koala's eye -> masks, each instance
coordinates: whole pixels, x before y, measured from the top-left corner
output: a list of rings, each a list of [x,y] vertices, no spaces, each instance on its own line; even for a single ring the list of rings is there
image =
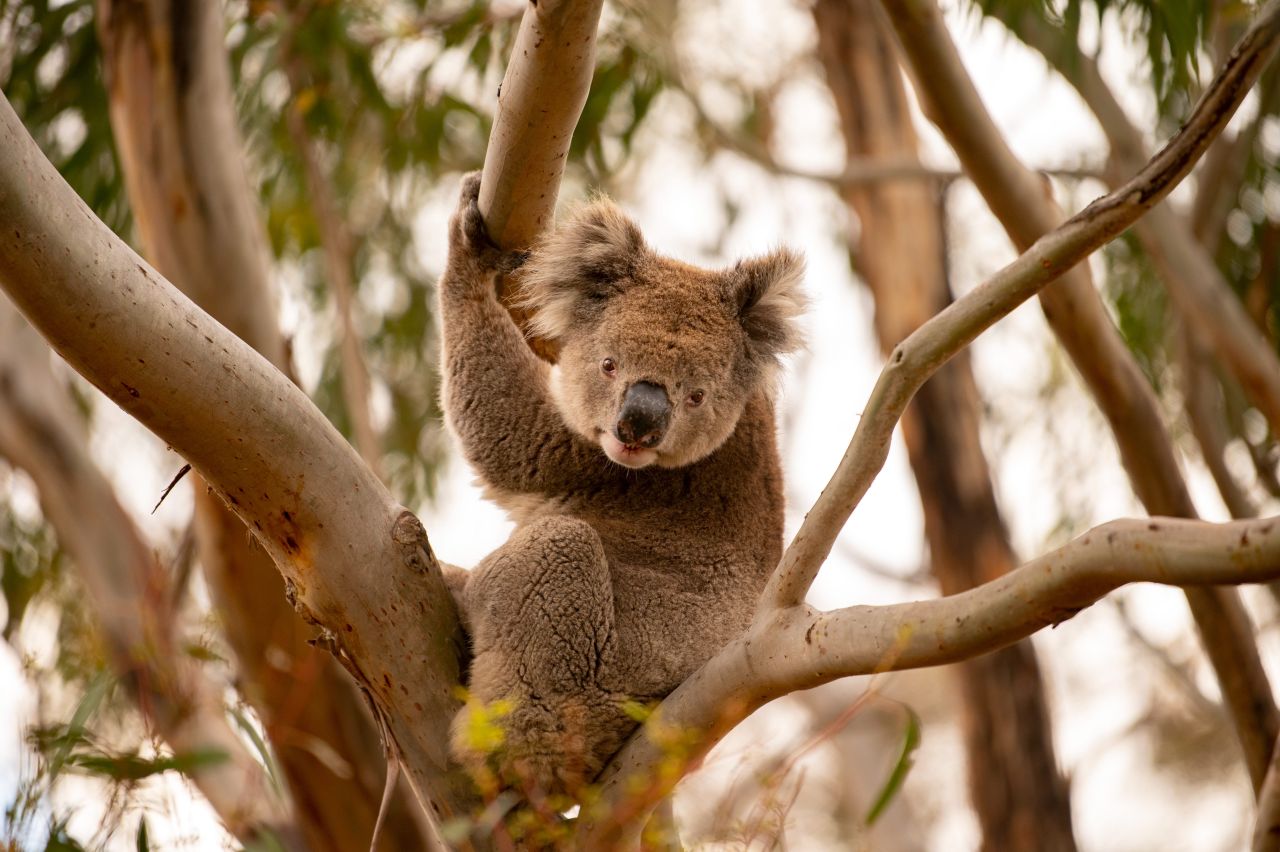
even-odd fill
[[[603,373],[608,376],[612,376],[616,373],[617,367],[615,361],[611,358],[605,358],[601,363],[601,368]]]
[[[695,408],[701,405],[705,398],[705,392],[702,390],[696,390],[687,396],[687,404],[691,407]]]

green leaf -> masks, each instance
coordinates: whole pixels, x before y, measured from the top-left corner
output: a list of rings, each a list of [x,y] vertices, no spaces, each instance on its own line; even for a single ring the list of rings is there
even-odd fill
[[[914,753],[921,742],[921,721],[915,711],[909,707],[905,707],[907,718],[902,745],[898,759],[864,819],[865,824],[869,827],[875,823],[899,792],[913,764]]]
[[[184,652],[191,658],[204,662],[228,663],[226,659],[211,648],[203,644],[196,642],[189,642],[184,647]]]
[[[222,749],[205,749],[196,751],[152,758],[143,757],[136,752],[114,753],[81,751],[71,754],[66,763],[89,774],[109,778],[115,781],[133,782],[170,771],[177,771],[188,775],[199,769],[225,762],[229,756]]]
[[[272,752],[255,727],[238,709],[232,708],[230,712],[233,718],[250,739],[261,757],[273,786],[278,794],[283,795],[283,789],[281,785],[281,772]]]
[[[76,708],[59,745],[58,749],[50,763],[49,775],[51,779],[56,778],[76,745],[84,741],[85,725],[97,710],[115,681],[114,675],[108,672],[103,672],[94,678]]]

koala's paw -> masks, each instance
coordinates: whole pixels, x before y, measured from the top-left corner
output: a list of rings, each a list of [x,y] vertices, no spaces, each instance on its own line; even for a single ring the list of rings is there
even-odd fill
[[[506,274],[515,270],[524,262],[527,252],[505,252],[496,245],[489,233],[478,205],[478,199],[481,182],[481,171],[468,173],[462,180],[458,205],[450,222],[450,263],[455,264],[466,259],[479,266],[482,271],[487,273]]]

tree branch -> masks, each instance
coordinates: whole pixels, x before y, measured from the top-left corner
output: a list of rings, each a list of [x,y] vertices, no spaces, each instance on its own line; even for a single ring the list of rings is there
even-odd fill
[[[44,510],[71,556],[86,593],[94,600],[93,613],[112,665],[144,716],[176,753],[218,755],[217,759],[195,761],[188,773],[230,832],[246,845],[274,839],[296,849],[301,843],[288,806],[229,723],[215,688],[204,680],[197,665],[179,647],[169,576],[89,455],[80,417],[68,392],[50,369],[49,350],[6,299],[0,296],[0,454],[28,473],[36,483]]]
[[[896,347],[870,396],[855,434],[833,477],[790,545],[762,600],[762,611],[800,603],[839,531],[884,463],[893,429],[908,401],[922,383],[943,363],[991,325],[1138,220],[1186,176],[1212,140],[1221,131],[1271,57],[1280,28],[1280,0],[1272,0],[1263,9],[1178,134],[1124,186],[1097,200],[1037,241],[1016,260],[950,306]]]
[[[97,20],[114,137],[141,240],[152,262],[215,319],[270,360],[281,371],[290,372],[284,339],[278,328],[266,231],[248,178],[243,143],[237,127],[221,3],[161,0],[144,4],[99,0]],[[366,845],[378,811],[386,768],[377,731],[359,690],[327,651],[308,645],[315,633],[289,606],[280,572],[219,497],[193,476],[196,539],[201,562],[227,641],[236,656],[240,688],[261,718],[286,779],[307,844],[315,850],[340,850]],[[423,835],[411,804],[404,795],[395,798],[384,836],[397,848],[421,846]]]
[[[585,844],[607,845],[622,823],[644,813],[668,793],[683,771],[671,771],[667,752],[677,746],[690,765],[749,712],[780,692],[859,672],[954,662],[1001,646],[1057,621],[1119,584],[1143,579],[1170,582],[1252,581],[1254,572],[1222,566],[1223,547],[1233,559],[1255,559],[1260,535],[1275,536],[1275,526],[1199,527],[1189,520],[1156,525],[1152,533],[1173,530],[1185,540],[1188,529],[1217,530],[1209,539],[1190,542],[1183,568],[1172,573],[1163,558],[1174,539],[1153,536],[1152,551],[1133,550],[1146,573],[1116,576],[1091,568],[1074,588],[1054,583],[1057,562],[1046,556],[1032,572],[1019,570],[966,594],[933,602],[882,609],[856,608],[831,614],[815,613],[802,600],[838,533],[884,463],[893,430],[908,401],[931,373],[989,326],[1131,224],[1165,196],[1184,177],[1231,116],[1272,55],[1280,28],[1280,0],[1269,0],[1176,137],[1121,189],[1103,197],[1033,244],[1022,256],[934,317],[895,348],[872,391],[856,431],[832,479],[807,516],[766,589],[748,632],[712,658],[664,701],[646,731],[633,737],[605,770],[599,804],[582,822],[579,835]],[[1141,522],[1125,522],[1102,529],[1131,538]],[[1042,586],[1044,599],[1024,598],[1023,583]],[[826,642],[814,644],[809,630],[821,627]],[[1013,608],[1014,618],[995,618],[1001,607]],[[1220,548],[1215,555],[1202,550],[1210,540]],[[1000,607],[969,612],[971,607],[995,604]],[[912,623],[906,615],[929,615]],[[653,772],[666,759],[662,775]],[[910,633],[895,632],[914,623]],[[1257,573],[1270,577],[1271,567]]]
[[[553,222],[556,201],[574,130],[586,101],[594,72],[597,31],[603,0],[528,0],[499,91],[497,108],[485,157],[478,205],[492,239],[505,250],[528,249]],[[499,294],[515,322],[527,332],[528,312],[515,306],[517,291],[514,287]],[[559,351],[554,342],[526,334],[530,346],[539,356],[554,362]]]
[[[753,162],[770,173],[784,177],[793,177],[825,184],[838,191],[845,191],[884,183],[917,181],[946,184],[968,177],[962,170],[926,166],[916,157],[864,156],[848,156],[840,172],[824,172],[788,165],[777,160],[766,146],[731,130],[710,115],[695,92],[678,81],[675,86],[690,104],[696,114],[699,125],[707,130],[719,145]],[[1050,166],[1040,170],[1044,174],[1070,180],[1101,179],[1100,169],[1059,167]]]
[[[1253,498],[1228,469],[1225,458],[1225,450],[1231,438],[1223,418],[1224,403],[1221,384],[1213,368],[1210,355],[1183,323],[1179,321],[1174,343],[1181,384],[1184,408],[1190,428],[1206,465],[1231,516],[1236,519],[1257,517],[1258,508]]]
[[[1044,183],[1017,160],[991,119],[963,65],[934,0],[914,0],[908,3],[883,3],[909,61],[925,112],[943,133],[1016,246],[1023,249],[1059,223],[1062,215],[1045,191]],[[1047,319],[1097,399],[1109,422],[1134,489],[1150,513],[1195,519],[1197,513],[1178,468],[1174,447],[1163,424],[1158,402],[1135,360],[1115,328],[1095,290],[1086,264],[1080,264],[1039,294]],[[1233,591],[1188,589],[1188,602],[1233,717],[1247,763],[1257,783],[1269,757],[1280,719],[1246,614]]]
[[[955,673],[964,710],[960,715],[968,768],[970,796],[986,848],[1017,852],[1075,852],[1068,785],[1057,764],[1047,703],[1036,652],[1027,642],[963,664]],[[919,490],[932,569],[943,594],[957,593],[1012,570],[1018,563],[997,504],[980,438],[981,404],[968,356],[964,351],[939,369],[922,387],[903,414],[901,433]],[[912,183],[845,189],[844,198],[856,211],[858,222],[858,271],[875,296],[875,327],[884,352],[924,323],[952,299],[947,279],[944,216],[939,187]],[[817,0],[811,9],[818,36],[817,50],[842,126],[847,155],[909,156],[917,150],[916,129],[894,35],[876,0]],[[1063,279],[1045,290],[1060,290]]]
[[[1280,72],[1273,66],[1264,75],[1258,85],[1259,110],[1253,120],[1232,138],[1220,137],[1207,154],[1203,165],[1196,177],[1196,194],[1189,215],[1190,224],[1199,242],[1210,256],[1216,256],[1228,215],[1236,203],[1263,125],[1280,105]]]
[[[0,219],[0,284],[64,359],[115,402],[182,454],[245,522],[285,576],[294,603],[303,616],[329,630],[345,661],[384,714],[416,793],[440,815],[465,811],[474,800],[469,783],[449,766],[444,732],[458,705],[451,688],[457,683],[463,642],[455,610],[419,521],[401,508],[308,398],[272,365],[179,293],[97,219],[48,163],[4,99],[0,111]],[[392,629],[405,617],[413,620],[414,630]]]
[[[339,322],[339,348],[342,392],[355,446],[372,471],[382,478],[382,447],[380,437],[373,424],[370,406],[370,376],[355,324],[356,297],[352,269],[354,251],[350,231],[340,213],[331,182],[320,164],[318,146],[307,130],[304,116],[298,106],[298,96],[306,87],[298,58],[292,54],[292,44],[286,44],[281,48],[292,97],[285,109],[285,121],[291,141],[304,167],[303,174],[320,240],[326,274],[332,293]],[[300,27],[303,11],[294,15],[291,27]]]
[[[671,694],[607,767],[599,805],[584,823],[580,841],[585,848],[608,848],[625,823],[650,807],[725,734],[749,714],[776,697],[843,677],[953,663],[992,651],[1070,618],[1119,586],[1137,582],[1183,585],[1262,582],[1280,576],[1280,518],[1218,524],[1176,519],[1116,520],[1088,531],[1070,543],[976,589],[946,598],[885,606],[860,606],[822,613],[802,605],[759,616],[746,635],[734,641]],[[672,760],[681,758],[683,771],[671,771]]]
[[[1280,27],[1280,0],[1270,0],[1248,29],[1178,135],[1124,187],[1100,199],[1039,240],[1010,265],[949,306],[896,347],[878,379],[839,467],[782,557],[745,636],[727,646],[665,699],[645,732],[631,738],[605,770],[599,804],[582,822],[579,834],[586,846],[608,844],[622,822],[642,814],[668,793],[682,771],[671,771],[667,754],[675,743],[690,765],[742,718],[775,695],[857,672],[948,663],[997,648],[1063,618],[1122,583],[1143,580],[1178,582],[1252,581],[1253,571],[1234,571],[1245,562],[1254,565],[1277,556],[1252,550],[1268,535],[1267,549],[1275,547],[1276,523],[1244,522],[1212,528],[1188,521],[1148,522],[1149,542],[1137,535],[1143,522],[1122,522],[1104,528],[1106,545],[1128,545],[1134,560],[1119,577],[1103,577],[1096,562],[1099,547],[1091,532],[1079,542],[1085,558],[1074,583],[1061,582],[1065,572],[1051,555],[964,595],[894,608],[854,608],[830,614],[817,613],[802,600],[843,525],[885,462],[893,429],[910,399],[933,371],[990,325],[1111,238],[1166,196],[1224,127],[1271,56]],[[1171,572],[1169,547],[1181,542],[1189,546]],[[1213,533],[1199,540],[1192,530]],[[824,641],[813,641],[820,626]]]
[[[1276,432],[1280,434],[1280,359],[1253,323],[1209,255],[1197,240],[1190,225],[1168,205],[1160,205],[1141,221],[1137,232],[1157,266],[1173,300],[1191,329],[1211,346]],[[1102,77],[1095,63],[1057,32],[1028,14],[1001,7],[1000,16],[1018,37],[1039,52],[1075,88],[1095,116],[1110,143],[1114,168],[1109,179],[1115,186],[1115,171],[1130,172],[1147,157],[1142,134],[1131,122]],[[1223,64],[1224,73],[1239,58],[1235,51]],[[1259,21],[1268,15],[1269,6],[1259,13]]]
[[[1278,741],[1272,755],[1264,784],[1258,796],[1258,807],[1251,848],[1253,852],[1280,852],[1280,741]]]
[[[414,789],[438,817],[467,811],[475,799],[470,783],[448,764],[444,732],[458,705],[453,693],[463,649],[457,616],[419,522],[401,508],[303,394],[253,351],[180,295],[98,221],[44,159],[6,102],[0,106],[0,222],[0,284],[74,368],[186,457],[250,528],[285,576],[292,600],[304,617],[326,628],[328,639],[384,715]],[[522,232],[530,239],[549,217],[571,133],[586,90],[600,0],[543,2],[528,7],[488,156],[485,207],[491,230],[503,242]],[[415,630],[391,629],[405,616],[413,619]],[[539,122],[520,121],[537,113]]]
[[[527,249],[552,223],[557,195],[573,131],[584,107],[594,71],[596,36],[603,0],[529,0],[498,95],[498,103],[484,164],[479,203],[489,234],[500,247],[510,250]]]

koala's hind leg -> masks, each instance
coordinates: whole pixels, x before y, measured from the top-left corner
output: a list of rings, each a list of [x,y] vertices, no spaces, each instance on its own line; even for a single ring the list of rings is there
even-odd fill
[[[632,726],[621,709],[624,697],[600,689],[601,670],[607,670],[616,651],[613,596],[605,554],[597,533],[584,521],[558,516],[538,520],[521,528],[474,570],[463,594],[472,632],[474,654],[470,680],[471,701],[454,722],[453,747],[458,758],[475,769],[495,759],[503,784],[539,789],[544,794],[571,792],[592,779]],[[501,745],[482,733],[496,725],[504,731]]]

